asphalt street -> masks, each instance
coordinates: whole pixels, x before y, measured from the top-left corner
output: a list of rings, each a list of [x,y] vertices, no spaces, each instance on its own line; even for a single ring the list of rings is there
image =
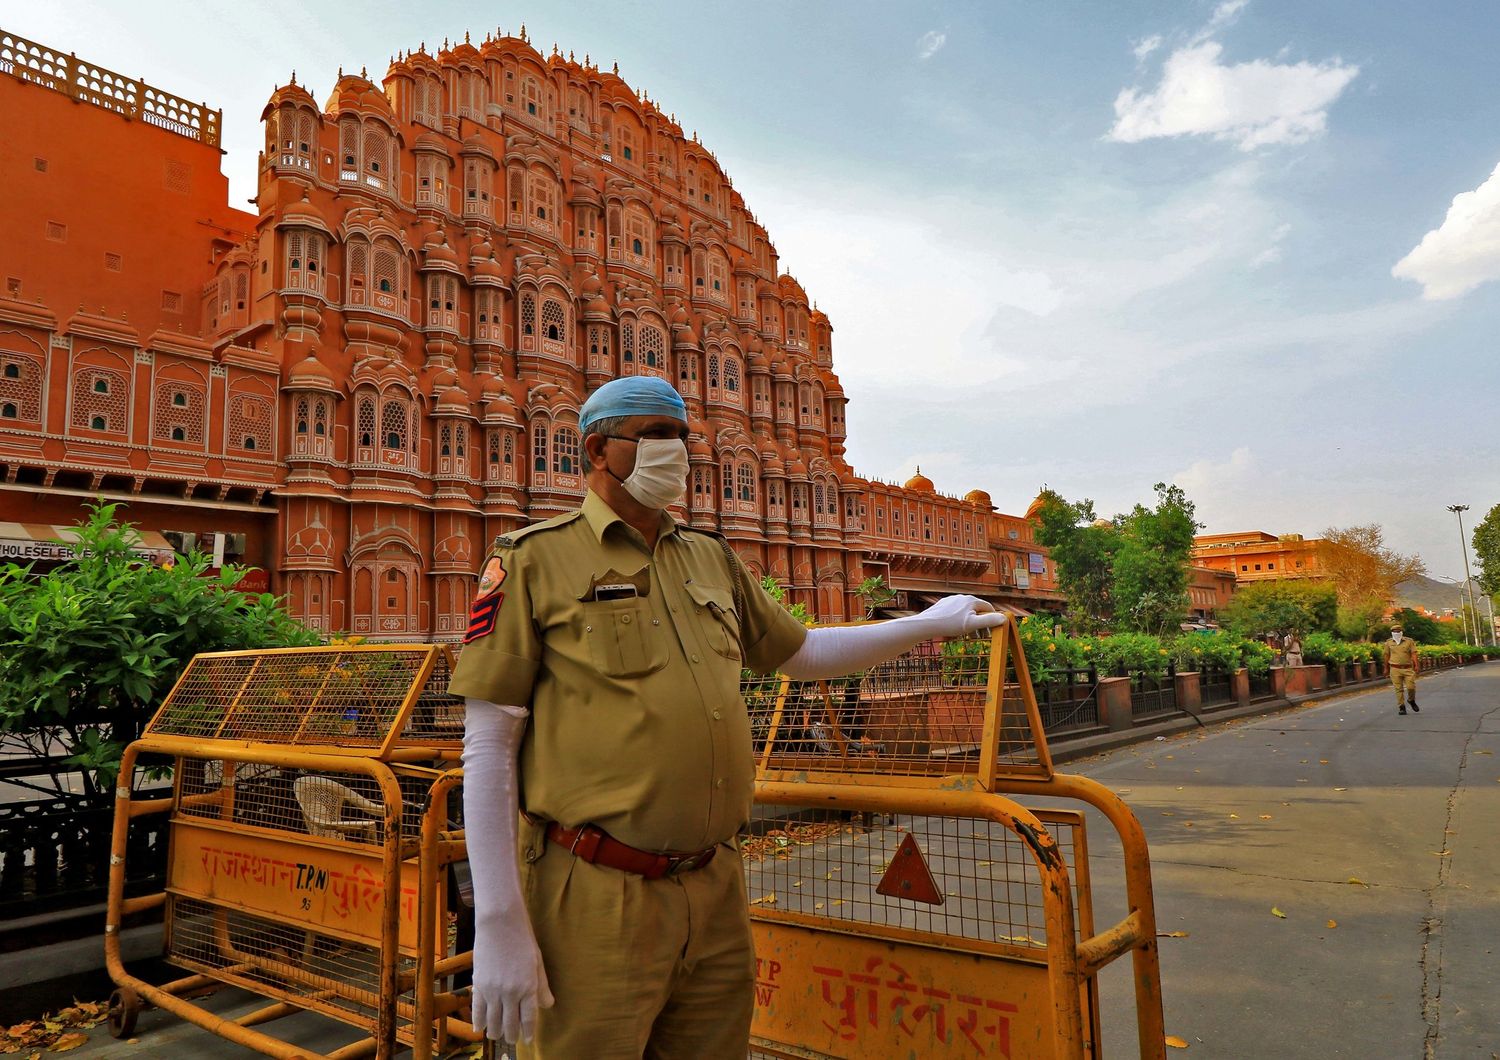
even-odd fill
[[[1500,664],[1435,674],[1419,684],[1420,713],[1399,717],[1387,689],[1220,724],[1066,765],[1122,793],[1144,823],[1150,843],[1159,929],[1161,948],[1166,1031],[1188,1046],[1168,1054],[1203,1060],[1462,1060],[1500,1058],[1500,846],[1494,841],[1500,813]],[[147,1011],[132,1042],[112,1041],[101,1026],[75,1056],[204,1058],[250,1054],[160,1012]],[[1128,960],[1103,972],[1103,1055],[1112,1059],[1137,1056]],[[1118,846],[1102,817],[1089,816],[1098,927],[1121,918]],[[330,1035],[327,1022],[301,1015],[276,1027],[313,1048],[329,1049],[349,1040],[347,1031]],[[205,1004],[232,1018],[257,1004],[241,991],[225,991]]]
[[[1390,691],[1369,692],[1120,750],[1070,767],[1122,793],[1144,823],[1150,843],[1159,930],[1186,934],[1160,939],[1166,1031],[1188,1043],[1182,1056],[1208,1060],[1321,1060],[1340,1056],[1368,1060],[1487,1060],[1500,1054],[1500,847],[1495,843],[1500,793],[1500,666],[1489,665],[1440,673],[1419,684],[1420,714],[1397,715]],[[1128,972],[1118,966],[1104,972],[1105,1057],[1137,1056]],[[1118,899],[1105,884],[1118,851],[1103,820],[1090,821],[1101,926],[1123,915]]]

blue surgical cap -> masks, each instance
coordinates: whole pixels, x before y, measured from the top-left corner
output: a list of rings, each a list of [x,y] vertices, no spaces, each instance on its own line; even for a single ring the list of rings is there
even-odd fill
[[[630,416],[667,416],[687,421],[686,407],[679,393],[665,380],[650,375],[615,379],[599,387],[585,402],[580,412],[579,425],[581,431],[585,433],[591,424],[602,419]]]

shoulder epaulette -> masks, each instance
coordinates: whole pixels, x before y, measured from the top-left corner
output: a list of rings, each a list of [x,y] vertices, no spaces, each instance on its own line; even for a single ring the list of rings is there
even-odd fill
[[[713,529],[691,526],[684,523],[678,523],[676,527],[679,531],[687,531],[708,536],[717,540],[727,540],[721,532]]]
[[[528,525],[496,537],[491,547],[491,551],[515,548],[521,539],[536,533],[566,525],[582,515],[581,509]]]

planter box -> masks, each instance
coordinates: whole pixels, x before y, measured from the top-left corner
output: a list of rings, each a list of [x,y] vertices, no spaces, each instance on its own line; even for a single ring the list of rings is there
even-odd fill
[[[1283,696],[1304,695],[1326,688],[1327,668],[1322,664],[1283,668]]]

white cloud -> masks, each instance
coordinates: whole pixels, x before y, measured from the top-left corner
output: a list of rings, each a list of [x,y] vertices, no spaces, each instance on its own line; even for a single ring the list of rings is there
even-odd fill
[[[1441,226],[1427,233],[1418,245],[1392,268],[1392,276],[1419,282],[1423,287],[1423,299],[1444,300],[1462,296],[1487,281],[1500,279],[1500,163],[1493,172],[1476,190],[1456,195]]]
[[[1136,88],[1122,89],[1114,103],[1116,121],[1106,138],[1127,144],[1160,137],[1203,135],[1232,142],[1245,151],[1270,144],[1303,142],[1324,132],[1328,108],[1359,73],[1359,67],[1340,62],[1279,64],[1260,59],[1238,64],[1221,63],[1222,45],[1214,41],[1202,41],[1174,51],[1165,62],[1159,85],[1151,92]]]
[[[1163,42],[1162,36],[1158,34],[1148,37],[1136,43],[1132,50],[1136,60],[1143,60],[1160,47]]]
[[[936,30],[932,30],[923,35],[918,42],[918,59],[924,61],[935,55],[945,44],[947,39],[946,33]]]
[[[1196,44],[1208,39],[1218,31],[1226,27],[1234,21],[1238,15],[1248,4],[1248,0],[1226,0],[1218,5],[1206,26],[1191,38],[1190,43]]]
[[[1282,224],[1271,234],[1270,245],[1253,257],[1250,262],[1251,268],[1258,268],[1281,261],[1282,251],[1281,243],[1291,231],[1291,224]]]

